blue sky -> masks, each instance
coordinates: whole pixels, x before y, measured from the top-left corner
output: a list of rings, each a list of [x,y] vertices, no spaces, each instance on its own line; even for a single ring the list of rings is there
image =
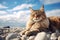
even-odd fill
[[[0,0],[0,27],[6,26],[17,27],[25,27],[25,25],[28,20],[30,13],[29,7],[31,7],[35,10],[41,9],[39,8],[43,5],[41,4],[44,4],[44,8],[46,13],[46,16],[60,16],[60,0]]]

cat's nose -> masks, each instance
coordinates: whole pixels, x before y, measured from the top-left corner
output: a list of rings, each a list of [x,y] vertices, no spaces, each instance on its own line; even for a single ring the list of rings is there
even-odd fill
[[[34,16],[37,17],[37,15]]]
[[[38,18],[37,14],[36,16],[35,14],[35,18]]]

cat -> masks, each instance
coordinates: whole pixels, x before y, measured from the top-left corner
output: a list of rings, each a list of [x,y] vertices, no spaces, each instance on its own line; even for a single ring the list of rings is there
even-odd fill
[[[49,29],[52,31],[50,32],[54,32],[59,31],[60,33],[60,17],[54,16],[50,16],[52,17],[48,17],[49,21],[50,25],[49,23]]]
[[[30,17],[26,25],[26,29],[20,33],[23,35],[23,34],[28,35],[32,34],[30,35],[35,34],[39,32],[47,29],[48,27],[49,29],[49,21],[45,14],[44,8],[44,4],[39,10],[33,10],[30,6],[30,13],[31,11]]]

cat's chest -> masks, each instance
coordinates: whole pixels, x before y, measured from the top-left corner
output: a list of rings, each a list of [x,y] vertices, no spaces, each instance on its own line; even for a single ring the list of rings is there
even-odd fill
[[[42,24],[37,22],[32,25],[33,26],[40,26]]]
[[[31,28],[36,29],[36,28],[40,28],[41,27],[41,23],[36,22],[38,23],[34,23]]]
[[[32,28],[42,28],[46,27],[47,28],[49,24],[49,21],[47,20],[45,20],[41,22],[37,22],[32,25]]]

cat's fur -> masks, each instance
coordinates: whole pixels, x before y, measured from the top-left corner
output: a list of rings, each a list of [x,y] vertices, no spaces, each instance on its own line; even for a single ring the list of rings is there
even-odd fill
[[[26,28],[25,30],[20,33],[24,34],[29,35],[33,33],[34,34],[40,31],[43,30],[47,30],[45,29],[49,28],[49,21],[45,14],[44,7],[43,5],[40,10],[33,10],[31,7],[30,10],[31,12],[29,20],[27,23]],[[35,32],[35,33],[34,33],[34,32]]]
[[[50,23],[49,26],[50,24],[49,30],[50,28],[51,32],[56,32],[56,30],[59,30],[60,32],[60,17],[54,16],[50,16],[52,17],[48,17],[48,18],[50,22],[48,23]]]

